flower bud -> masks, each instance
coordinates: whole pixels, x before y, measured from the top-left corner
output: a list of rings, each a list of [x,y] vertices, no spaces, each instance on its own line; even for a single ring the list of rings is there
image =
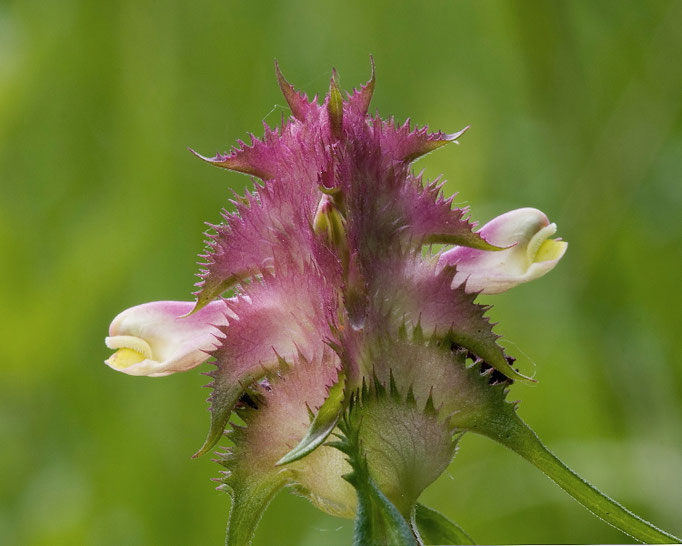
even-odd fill
[[[316,233],[325,236],[330,243],[337,248],[343,245],[345,241],[345,221],[332,196],[323,194],[317,209],[313,222],[313,228]]]
[[[545,214],[535,208],[521,208],[506,213],[491,220],[479,232],[484,239],[494,245],[506,248],[500,251],[491,251],[479,250],[466,247],[456,247],[442,254],[438,266],[456,266],[456,273],[452,282],[453,288],[466,282],[466,292],[481,292],[485,294],[494,294],[503,292],[517,285],[540,277],[553,269],[566,251],[567,243],[559,239],[549,239],[556,231],[556,224],[550,223]]]
[[[151,302],[130,308],[120,313],[112,322],[109,329],[109,336],[105,340],[107,347],[117,351],[105,363],[115,370],[132,375],[158,377],[193,368],[205,362],[210,356],[206,353],[217,346],[218,326],[226,325],[229,312],[223,300],[216,300],[192,315],[186,316],[194,307],[194,302],[169,301]]]

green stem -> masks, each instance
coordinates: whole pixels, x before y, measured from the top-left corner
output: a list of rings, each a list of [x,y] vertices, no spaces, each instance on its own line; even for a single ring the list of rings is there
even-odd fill
[[[598,490],[579,476],[546,448],[532,429],[514,412],[508,412],[504,420],[488,420],[480,426],[472,427],[472,431],[478,432],[490,437],[516,452],[538,468],[587,509],[606,522],[637,540],[644,543],[672,544],[681,543],[680,539],[658,528],[634,514]]]

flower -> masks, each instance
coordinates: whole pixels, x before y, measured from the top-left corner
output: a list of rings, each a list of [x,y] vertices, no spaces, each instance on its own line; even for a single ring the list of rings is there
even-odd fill
[[[209,433],[197,456],[207,452],[226,434],[233,443],[218,454],[226,470],[221,480],[233,498],[227,542],[249,543],[261,513],[278,490],[288,485],[330,514],[348,517],[372,513],[367,503],[389,503],[398,517],[409,521],[422,491],[442,473],[452,459],[461,432],[481,429],[481,424],[514,408],[504,400],[511,380],[528,380],[505,353],[471,287],[477,276],[490,280],[497,269],[503,269],[505,286],[534,278],[549,260],[555,265],[566,245],[546,240],[556,229],[541,212],[526,208],[508,213],[476,232],[466,209],[453,208],[452,197],[442,196],[442,181],[427,181],[411,170],[412,161],[457,139],[462,133],[431,132],[368,114],[375,78],[343,98],[335,72],[322,105],[295,90],[276,69],[280,87],[293,115],[276,130],[266,126],[264,136],[213,158],[198,156],[213,165],[257,177],[263,181],[234,202],[235,212],[223,212],[223,222],[210,232],[193,315],[178,319],[193,306],[185,302],[158,302],[127,310],[113,321],[107,346],[120,350],[106,362],[114,369],[136,375],[161,375],[189,369],[212,357]],[[458,245],[453,251],[432,252],[432,244]],[[220,299],[227,289],[235,290],[235,298]],[[244,425],[230,423],[235,413]],[[331,433],[342,439],[330,446]],[[459,276],[470,278],[465,290]]]
[[[210,356],[206,353],[214,348],[217,343],[216,335],[219,327],[227,324],[227,308],[223,301],[214,301],[196,314],[184,318],[194,307],[194,302],[172,301],[158,301],[135,306],[120,313],[112,322],[109,329],[109,335],[105,340],[107,347],[117,351],[105,363],[113,369],[130,375],[159,377],[191,369],[205,362]]]
[[[535,208],[523,208],[510,211],[495,218],[486,224],[479,232],[487,241],[505,249],[497,252],[486,251],[459,246],[445,252],[440,256],[439,266],[456,266],[456,272],[452,281],[453,288],[465,283],[466,291],[488,294],[495,294],[503,292],[519,284],[528,282],[544,275],[554,268],[566,251],[567,243],[559,239],[549,239],[556,231],[556,224],[550,222],[545,214]]]
[[[226,468],[219,480],[232,497],[227,544],[249,544],[264,509],[279,490],[287,486],[329,514],[356,518],[354,544],[472,543],[469,537],[441,515],[417,503],[422,491],[444,472],[454,455],[459,437],[470,431],[489,437],[519,453],[601,518],[644,542],[680,542],[676,537],[654,528],[593,488],[552,455],[516,413],[516,404],[505,399],[513,380],[528,380],[504,351],[485,314],[488,308],[474,302],[480,292],[495,294],[551,271],[566,251],[566,242],[550,238],[557,230],[542,212],[528,208],[508,212],[475,231],[466,209],[453,208],[439,181],[427,182],[410,170],[413,160],[455,140],[463,133],[433,133],[368,114],[375,78],[344,98],[334,72],[323,104],[298,93],[277,70],[279,84],[293,115],[275,130],[266,126],[264,137],[204,160],[214,165],[260,178],[263,182],[234,201],[235,212],[223,212],[224,221],[210,233],[195,305],[189,302],[155,302],[128,309],[114,319],[106,344],[117,352],[105,362],[114,369],[133,375],[160,376],[193,368],[212,357],[211,426],[200,456],[226,435],[233,442],[219,452],[217,461]],[[433,243],[457,247],[433,251]],[[226,289],[234,290],[234,298],[221,298]]]

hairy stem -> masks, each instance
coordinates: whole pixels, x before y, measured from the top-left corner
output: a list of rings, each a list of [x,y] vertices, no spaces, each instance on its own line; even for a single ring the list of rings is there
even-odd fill
[[[489,420],[480,426],[472,427],[472,431],[478,432],[490,437],[516,452],[538,468],[582,505],[604,521],[642,543],[676,544],[681,542],[679,538],[660,529],[631,512],[598,490],[578,475],[546,448],[532,429],[514,412],[509,411],[505,419]]]

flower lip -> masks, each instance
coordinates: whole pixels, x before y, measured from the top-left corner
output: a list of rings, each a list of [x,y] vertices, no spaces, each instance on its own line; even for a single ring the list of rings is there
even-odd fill
[[[439,262],[439,266],[456,266],[456,271],[452,284],[453,288],[465,283],[466,292],[480,292],[486,294],[495,294],[540,277],[552,270],[566,251],[567,243],[559,239],[549,239],[557,230],[556,224],[550,222],[545,214],[535,208],[523,208],[510,211],[490,221],[481,229],[480,234],[491,243],[505,249],[493,252],[463,247],[456,247],[442,254]]]
[[[129,349],[141,354],[146,358],[153,359],[152,349],[149,344],[143,339],[129,335],[117,335],[113,336],[105,337],[105,343],[107,347],[113,350],[124,349]]]
[[[104,362],[113,369],[131,375],[159,377],[190,369],[199,365],[209,358],[208,352],[215,347],[219,331],[217,327],[226,325],[230,313],[224,301],[220,300],[213,302],[195,314],[185,318],[181,317],[194,307],[194,302],[153,302],[133,307],[122,312],[111,323],[108,336],[105,340],[106,346],[117,351]]]
[[[526,252],[529,263],[533,263],[537,261],[536,259],[539,251],[544,242],[548,240],[553,235],[557,232],[557,227],[555,223],[550,223],[538,231],[528,242]],[[538,261],[544,261],[543,259]]]

